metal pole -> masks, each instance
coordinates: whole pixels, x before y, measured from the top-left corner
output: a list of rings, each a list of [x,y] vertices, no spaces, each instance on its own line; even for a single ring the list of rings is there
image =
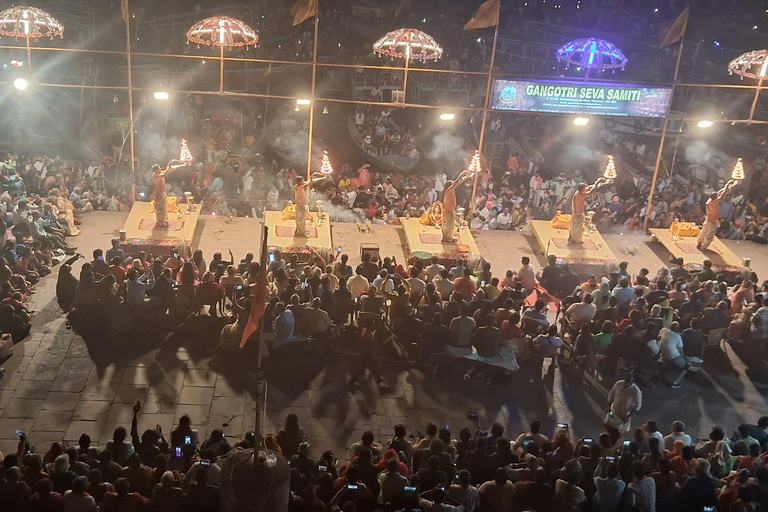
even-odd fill
[[[223,96],[224,88],[224,47],[222,44],[220,47],[220,89],[219,94]]]
[[[316,74],[317,68],[318,36],[319,18],[319,9],[315,16],[313,57],[310,105],[310,110],[308,136],[307,178],[309,179],[311,175],[313,136],[314,115],[315,105]]]
[[[752,123],[753,116],[757,106],[759,94],[761,90],[763,80],[763,76],[761,76],[758,82],[753,102],[752,104],[748,121],[748,125]]]
[[[675,70],[674,74],[670,99],[666,115],[658,152],[657,156],[646,209],[643,225],[643,231],[647,230],[649,214],[652,204],[662,156],[664,144],[669,123],[669,118],[676,85],[683,51],[684,39],[684,32],[680,40],[680,46],[677,58]],[[677,137],[681,137],[682,124],[682,120],[680,130]]]
[[[403,92],[403,96],[402,103],[404,107],[406,103],[407,89],[408,74],[410,57],[410,47],[406,56],[405,64],[404,77],[403,87],[404,86]]]
[[[268,108],[270,91],[271,83],[271,78],[268,82],[265,105],[263,124],[262,132],[264,133],[266,129],[267,120]]]
[[[259,439],[262,437],[261,432],[261,404],[263,396],[264,379],[262,367],[262,362],[263,352],[262,347],[265,342],[264,337],[264,318],[263,315],[259,322],[259,339],[257,351],[257,359],[256,380],[257,382],[255,396],[255,426],[254,430]]]
[[[127,65],[129,116],[129,121],[130,129],[129,134],[131,163],[130,161],[131,175],[131,200],[135,201],[135,158],[134,121],[133,96],[132,73],[131,46],[130,25],[129,18],[125,20],[126,32],[127,54]],[[121,164],[118,161],[118,166]]]
[[[29,34],[25,32],[26,45],[28,64],[28,68],[30,73],[32,72],[31,55],[31,50]]]
[[[499,28],[497,23],[495,28],[493,44],[492,45],[492,52],[487,80],[487,84],[485,102],[479,142],[479,151],[482,159],[483,151],[483,147],[486,128],[487,116],[489,108],[492,84],[493,82],[492,77],[495,60],[498,34]],[[472,194],[470,200],[470,218],[472,218],[474,213],[476,193],[478,184],[479,172],[474,177]]]

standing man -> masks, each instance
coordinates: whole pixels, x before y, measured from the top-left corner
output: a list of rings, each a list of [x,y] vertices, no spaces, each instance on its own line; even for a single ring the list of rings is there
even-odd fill
[[[579,183],[573,196],[572,201],[572,211],[569,229],[569,234],[568,243],[579,244],[583,243],[584,215],[585,205],[587,197],[597,188],[601,185],[610,181],[601,177],[596,180],[594,184],[588,186],[584,183]]]
[[[438,170],[435,176],[434,185],[434,189],[437,193],[437,199],[441,201],[443,200],[444,193],[446,186],[447,181],[447,177],[446,173],[442,170]]]
[[[464,170],[455,181],[447,181],[444,193],[442,224],[442,242],[453,242],[453,231],[455,223],[456,197],[455,189],[473,176],[468,170]],[[470,202],[475,202],[473,197]],[[475,208],[471,205],[472,210]]]
[[[707,249],[712,242],[719,226],[720,210],[721,201],[728,190],[736,185],[739,181],[729,180],[721,189],[711,195],[707,201],[706,206],[706,220],[699,235],[697,242],[697,249],[701,251]]]
[[[359,389],[357,382],[362,377],[366,370],[370,370],[371,374],[375,379],[378,386],[384,380],[380,375],[377,357],[376,330],[376,320],[370,319],[366,324],[361,333],[359,346],[360,352],[360,358],[358,366],[350,378],[348,385],[352,391]]]
[[[611,389],[608,396],[608,401],[609,411],[605,418],[604,426],[611,437],[611,445],[613,446],[620,437],[623,432],[627,432],[630,428],[631,417],[634,412],[639,411],[642,405],[642,393],[638,386],[634,383],[634,377],[631,373],[623,380],[617,381]]]
[[[294,187],[295,199],[295,220],[296,228],[294,236],[303,237],[307,237],[306,218],[306,207],[309,197],[309,191],[313,183],[324,179],[328,176],[319,176],[313,173],[306,182],[303,177],[297,176]]]
[[[153,193],[152,200],[154,204],[156,223],[155,227],[168,227],[167,216],[167,198],[165,176],[169,170],[164,170],[157,164],[152,166],[153,176]]]

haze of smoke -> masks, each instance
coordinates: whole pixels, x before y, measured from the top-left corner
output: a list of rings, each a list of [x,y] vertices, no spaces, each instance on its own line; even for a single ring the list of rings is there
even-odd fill
[[[170,159],[177,158],[181,141],[178,137],[166,137],[155,131],[150,127],[138,131],[136,143],[138,156],[142,162],[153,164],[156,163],[165,166]]]
[[[571,161],[575,163],[590,162],[601,162],[607,158],[607,154],[602,151],[594,150],[582,145],[570,145],[566,144],[565,147],[566,148],[562,156],[562,161]]]
[[[432,146],[428,152],[429,159],[444,159],[454,161],[462,161],[467,159],[467,151],[464,147],[464,140],[460,137],[448,132],[444,132],[433,137]]]
[[[269,123],[267,131],[268,142],[275,147],[286,154],[289,160],[296,163],[306,162],[307,158],[308,142],[308,133],[304,131],[298,131],[297,124],[294,119],[276,119]],[[316,139],[313,145],[312,157],[313,165],[319,167],[322,157],[323,148],[318,144]]]
[[[363,216],[352,210],[347,209],[341,206],[334,205],[328,201],[324,200],[323,209],[328,215],[330,220],[334,222],[345,222],[354,223],[363,222]],[[311,209],[315,211],[314,204],[314,200],[320,198],[319,194],[318,196],[314,196],[310,204],[312,205]]]
[[[735,159],[718,149],[703,141],[692,141],[686,145],[685,152],[685,158],[689,163],[693,163],[705,166],[711,169],[718,169],[727,165]]]

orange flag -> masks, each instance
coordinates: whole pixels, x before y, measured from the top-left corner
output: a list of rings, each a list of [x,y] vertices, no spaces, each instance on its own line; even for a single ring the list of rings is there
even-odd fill
[[[258,331],[260,319],[265,315],[266,304],[269,296],[267,277],[268,264],[267,253],[268,226],[264,226],[264,232],[262,242],[262,252],[261,252],[259,273],[256,284],[250,285],[250,295],[252,302],[250,315],[243,334],[239,347],[243,348],[251,335]]]
[[[476,13],[465,25],[463,29],[464,31],[498,26],[499,22],[500,12],[500,0],[488,0],[481,5]]]
[[[689,4],[673,23],[663,39],[660,46],[662,48],[673,44],[681,39],[684,35],[686,31],[690,10],[690,6]]]
[[[291,9],[291,15],[294,17],[293,26],[299,25],[306,20],[318,15],[318,0],[298,0]]]

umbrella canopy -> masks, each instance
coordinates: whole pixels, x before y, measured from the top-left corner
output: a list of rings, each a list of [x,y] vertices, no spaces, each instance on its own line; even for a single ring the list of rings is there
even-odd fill
[[[16,6],[0,12],[0,35],[16,37],[38,38],[62,36],[64,31],[64,26],[52,16],[48,13],[40,9],[33,7],[22,7]]]
[[[205,19],[199,22],[190,28],[186,35],[187,39],[191,42],[201,45],[227,47],[239,47],[256,45],[258,42],[258,34],[249,26],[240,20],[224,16],[218,17],[219,16]]]
[[[579,67],[584,67],[588,69],[605,70],[609,69],[624,68],[628,60],[624,54],[612,43],[603,39],[589,38],[583,38],[570,41],[557,50],[557,55],[558,61],[564,61]]]
[[[740,75],[742,79],[745,77],[753,79],[763,79],[768,78],[768,50],[756,50],[745,53],[734,59],[729,63],[728,68],[729,74],[735,74]]]
[[[430,60],[437,60],[442,56],[443,50],[435,40],[429,35],[416,29],[406,28],[402,28],[397,30],[390,32],[374,43],[373,48],[374,52],[387,56],[421,61]]]

